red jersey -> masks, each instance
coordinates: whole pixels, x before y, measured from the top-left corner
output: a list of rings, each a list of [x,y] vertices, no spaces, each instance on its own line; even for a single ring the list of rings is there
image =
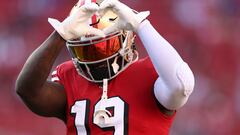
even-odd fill
[[[139,60],[131,65],[108,83],[108,102],[105,108],[111,112],[111,124],[107,125],[103,127],[93,123],[95,109],[98,105],[102,95],[102,88],[98,84],[90,82],[85,79],[78,74],[71,60],[58,66],[53,79],[56,80],[64,86],[67,99],[66,115],[67,121],[67,135],[138,135],[168,135],[174,116],[166,116],[160,111],[159,104],[154,95],[153,89],[154,83],[158,76],[149,58]]]

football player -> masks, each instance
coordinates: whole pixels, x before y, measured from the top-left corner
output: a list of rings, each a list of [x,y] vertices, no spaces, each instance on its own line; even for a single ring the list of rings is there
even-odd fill
[[[149,11],[138,12],[117,0],[104,0],[103,2],[94,0],[80,0],[73,8],[69,16],[62,23],[55,19],[49,18],[49,23],[53,26],[55,30],[43,44],[33,52],[26,62],[16,82],[16,89],[18,94],[29,108],[38,115],[49,117],[56,117],[62,120],[66,123],[67,131],[67,135],[97,135],[101,134],[108,135],[112,134],[117,135],[167,135],[172,123],[177,110],[185,104],[193,90],[194,86],[194,77],[192,71],[179,55],[175,49],[156,31],[147,18]],[[48,82],[47,78],[51,71],[53,63],[59,54],[65,43],[72,58],[72,60],[63,63],[56,67],[52,74],[52,80]],[[142,59],[138,59],[138,53],[135,47],[134,39],[137,34],[142,42],[148,53],[147,57]]]

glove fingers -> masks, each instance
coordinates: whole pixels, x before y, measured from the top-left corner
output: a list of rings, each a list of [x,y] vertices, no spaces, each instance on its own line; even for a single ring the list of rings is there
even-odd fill
[[[85,12],[89,12],[94,13],[99,10],[99,6],[95,3],[88,3],[90,4],[86,4],[81,7],[80,10],[83,10]]]
[[[118,23],[117,23],[113,25],[103,29],[103,31],[106,35],[107,34],[120,30],[118,28]]]
[[[48,22],[51,24],[54,29],[59,29],[61,25],[61,23],[57,20],[52,18],[48,18]]]
[[[114,7],[116,3],[118,0],[104,0],[100,5],[100,9],[103,9],[110,8]]]
[[[63,28],[61,24],[62,23],[57,20],[52,18],[48,18],[48,21],[52,26],[60,35],[64,35],[65,33]]]
[[[105,37],[106,36],[103,31],[95,28],[89,27],[89,31],[86,33],[89,35],[93,34],[94,35],[100,36],[101,37]]]
[[[98,11],[100,16],[102,16],[109,10],[113,11],[115,14],[116,12],[118,9],[117,8],[119,7],[116,6],[118,1],[119,0],[105,0],[100,4],[99,11]]]

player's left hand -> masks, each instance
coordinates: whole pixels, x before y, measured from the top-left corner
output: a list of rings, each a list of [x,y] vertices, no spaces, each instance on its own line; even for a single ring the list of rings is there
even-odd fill
[[[113,32],[117,30],[129,30],[134,31],[136,32],[140,24],[150,13],[151,12],[147,11],[137,13],[133,11],[134,10],[130,8],[126,5],[122,3],[118,0],[105,0],[100,4],[99,13],[100,15],[104,15],[108,10],[112,10],[114,13],[118,15],[117,22],[113,25],[104,29],[104,33],[109,33]]]

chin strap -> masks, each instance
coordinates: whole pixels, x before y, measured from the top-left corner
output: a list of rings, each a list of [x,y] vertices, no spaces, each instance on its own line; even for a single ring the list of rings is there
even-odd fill
[[[105,107],[107,103],[108,95],[107,97],[108,87],[108,79],[103,79],[103,90],[101,99],[99,103],[100,103],[100,104],[99,108],[95,108],[97,109],[95,113],[94,114],[94,124],[100,125],[104,126],[102,125],[106,125],[111,124],[111,120],[110,117],[112,116],[110,112],[108,110],[107,111]]]
[[[108,79],[103,79],[103,91],[101,100],[105,100],[109,97],[107,95],[108,89]]]

